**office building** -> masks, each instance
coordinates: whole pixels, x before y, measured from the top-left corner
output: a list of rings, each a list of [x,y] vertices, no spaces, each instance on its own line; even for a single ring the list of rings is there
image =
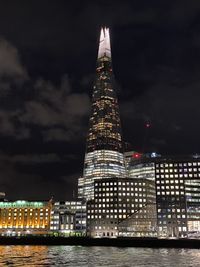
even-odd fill
[[[180,171],[180,163],[168,160],[167,162],[165,161],[157,162],[155,172],[156,170],[156,185],[157,205],[158,227],[158,235],[165,237],[185,237],[187,234],[187,209],[186,205],[185,184],[184,177]]]
[[[134,232],[134,228],[130,231],[128,230],[130,227],[130,218],[135,214],[144,210],[140,214],[145,221],[147,219],[146,212],[147,208],[149,214],[150,212],[148,204],[155,204],[155,185],[154,181],[149,180],[140,178],[141,179],[119,178],[111,178],[109,179],[104,179],[96,180],[94,184],[94,200],[88,201],[87,206],[87,235],[94,237],[108,237],[127,236],[127,232],[129,231],[131,236],[136,236],[139,234]],[[150,218],[155,221],[156,214],[152,214]],[[152,227],[153,229],[154,222],[152,222]],[[122,222],[123,224],[123,230],[122,227]],[[120,234],[119,231],[119,226],[120,228]]]
[[[96,72],[96,77],[93,90],[92,103],[92,109],[89,124],[89,129],[87,137],[86,150],[83,176],[84,180],[83,191],[83,197],[88,200],[93,199],[94,197],[94,181],[97,179],[102,179],[114,177],[126,177],[124,159],[120,117],[118,103],[114,87],[114,81],[112,67],[111,53],[109,29],[105,28],[101,30]]]
[[[127,168],[128,177],[135,178],[143,178],[155,181],[156,187],[157,226],[158,234],[159,237],[173,238],[186,237],[196,237],[200,236],[200,158],[198,155],[186,156],[157,156],[153,153],[135,157],[133,153],[131,158],[129,152],[129,158]]]
[[[85,235],[86,229],[86,203],[83,201],[76,200],[78,201],[65,201],[55,202],[53,205],[51,213],[51,224],[50,229],[52,233],[62,235]]]
[[[154,180],[155,182],[155,157],[152,157],[151,154],[142,154],[134,151],[130,151],[125,153],[125,158],[127,173],[127,177],[132,178],[141,178],[145,179]]]
[[[78,180],[78,195],[79,199],[83,199],[84,197],[84,180],[86,180],[82,177],[79,177]]]
[[[149,202],[145,204],[126,219],[119,223],[118,228],[119,232],[119,236],[132,237],[157,237],[157,229],[158,231],[157,224],[157,216],[156,203],[154,198],[154,203]]]
[[[200,236],[200,223],[199,225],[200,217],[200,157],[192,156],[181,157],[170,157],[161,160],[155,164],[156,176],[157,205],[158,219],[158,228],[160,236],[169,237],[175,237]]]

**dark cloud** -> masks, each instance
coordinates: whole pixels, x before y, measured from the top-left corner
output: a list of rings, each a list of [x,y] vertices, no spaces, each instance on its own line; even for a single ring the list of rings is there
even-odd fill
[[[65,195],[72,196],[72,191],[71,187],[75,188],[76,182],[79,175],[77,173],[75,180],[71,182],[69,177],[73,177],[71,163],[77,161],[76,151],[72,151],[73,155],[69,150],[64,152],[58,149],[54,153],[53,148],[50,153],[40,154],[45,143],[51,143],[53,147],[58,142],[71,143],[76,142],[83,139],[87,127],[83,121],[87,118],[90,107],[90,100],[88,94],[81,92],[75,92],[71,87],[68,75],[62,74],[60,83],[56,85],[52,81],[41,78],[34,79],[28,76],[26,68],[21,64],[19,53],[17,49],[7,41],[2,39],[0,43],[0,83],[1,99],[2,105],[0,109],[0,137],[7,142],[14,142],[16,149],[8,146],[1,152],[0,159],[2,167],[0,171],[0,184],[1,190],[5,190],[11,197],[18,198],[30,198],[34,199],[43,198],[50,198],[51,195],[56,195],[60,187],[67,188],[60,196],[66,199]],[[41,140],[39,149],[33,152],[31,148],[37,140]],[[28,153],[22,154],[25,139]],[[40,189],[41,185],[47,186],[47,191],[43,193]],[[16,186],[20,192],[13,191]],[[25,192],[20,191],[22,188],[26,188]],[[32,193],[36,191],[39,196]],[[68,171],[66,177],[66,166]],[[62,170],[57,171],[58,167]],[[67,183],[72,184],[70,187]],[[51,170],[51,175],[48,171]]]
[[[0,77],[8,76],[9,77],[13,77],[17,78],[18,77],[25,78],[27,77],[27,73],[25,69],[22,65],[20,59],[19,54],[16,48],[10,43],[6,40],[2,38],[0,38]]]
[[[75,191],[77,180],[79,173],[73,174],[69,173],[69,177],[64,175],[61,171],[56,171],[58,167],[64,165],[69,166],[70,163],[74,161],[74,155],[69,155],[65,157],[62,157],[57,154],[53,153],[49,154],[23,154],[7,155],[3,152],[0,152],[0,177],[1,175],[0,184],[1,190],[6,190],[9,196],[15,199],[31,199],[35,200],[40,199],[50,199],[53,195],[55,199],[66,199],[67,196],[72,198],[73,194],[73,187]],[[60,187],[65,188],[60,194],[59,198],[56,192],[60,190]],[[52,174],[46,174],[47,170],[52,171]],[[73,180],[70,179],[73,177]]]
[[[55,87],[50,81],[45,81],[41,79],[37,81],[34,87],[36,91],[36,98],[24,103],[25,108],[19,116],[19,120],[23,123],[30,125],[35,125],[41,127],[42,131],[41,131],[44,135],[44,139],[48,141],[51,140],[67,140],[69,141],[82,135],[82,132],[85,127],[83,124],[83,118],[88,115],[90,107],[90,103],[89,96],[84,93],[72,93],[66,74],[62,79],[60,87]]]
[[[57,154],[53,154],[53,153],[51,154],[37,154],[15,155],[11,157],[9,157],[9,160],[14,163],[31,164],[36,164],[40,163],[40,164],[48,162],[48,163],[52,162],[56,162],[61,160],[59,156]]]

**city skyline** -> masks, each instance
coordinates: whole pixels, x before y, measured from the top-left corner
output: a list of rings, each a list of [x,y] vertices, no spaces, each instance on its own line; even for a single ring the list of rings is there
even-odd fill
[[[194,154],[199,152],[199,137],[200,129],[198,124],[199,112],[198,108],[199,82],[198,72],[199,64],[199,20],[197,16],[199,5],[195,3],[185,10],[186,3],[182,2],[182,8],[169,1],[161,7],[156,0],[156,8],[152,10],[146,0],[144,5],[137,3],[121,3],[117,1],[106,6],[88,1],[89,5],[70,5],[66,3],[53,1],[47,5],[45,1],[39,5],[36,1],[23,2],[23,10],[17,3],[12,3],[13,10],[10,14],[9,1],[2,4],[0,13],[1,17],[0,30],[0,79],[1,97],[0,126],[0,191],[5,191],[8,199],[48,199],[53,196],[57,199],[67,199],[72,197],[72,191],[76,189],[78,177],[82,174],[82,169],[85,150],[85,138],[87,134],[91,92],[94,79],[94,73],[97,51],[97,43],[99,30],[102,25],[108,26],[111,30],[113,62],[122,123],[124,140],[132,145],[131,149],[141,152],[146,151],[155,151],[162,154]],[[150,123],[150,129],[145,129],[145,123]],[[104,19],[98,16],[104,12]],[[116,8],[113,16],[112,7]]]

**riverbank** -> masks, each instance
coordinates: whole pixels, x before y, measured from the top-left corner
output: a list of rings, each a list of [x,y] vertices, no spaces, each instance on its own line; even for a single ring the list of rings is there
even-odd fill
[[[138,247],[161,248],[200,248],[200,240],[192,239],[167,239],[145,238],[117,238],[113,239],[105,238],[99,238],[77,237],[54,237],[44,236],[40,237],[30,236],[23,237],[0,237],[0,245],[58,245],[68,245],[73,246],[71,245],[80,246],[102,246],[125,247]]]

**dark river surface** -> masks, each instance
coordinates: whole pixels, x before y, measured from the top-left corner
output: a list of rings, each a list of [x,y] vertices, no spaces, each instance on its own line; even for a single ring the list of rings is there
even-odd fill
[[[106,247],[92,247],[70,246],[0,246],[0,266],[25,266],[23,267],[32,266],[71,266],[77,267],[96,266],[100,267],[107,266],[123,267],[134,266],[144,266],[163,267],[167,266],[174,267],[183,267],[187,266],[196,267],[200,267],[200,250],[196,249],[162,249],[140,248],[128,248]]]

